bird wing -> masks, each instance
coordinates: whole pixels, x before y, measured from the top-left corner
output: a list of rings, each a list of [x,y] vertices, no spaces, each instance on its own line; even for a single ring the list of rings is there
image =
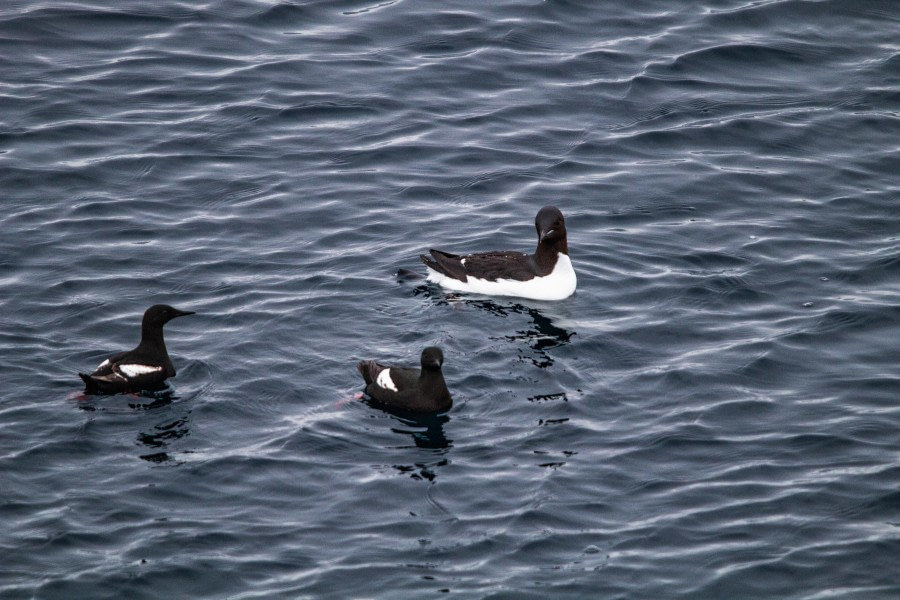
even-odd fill
[[[373,360],[363,360],[358,363],[357,368],[364,379],[367,385],[372,383],[377,380],[379,373],[386,368],[386,367]]]
[[[97,366],[94,371],[90,373],[89,377],[96,377],[101,378],[112,375],[114,372],[114,368],[118,362],[128,355],[129,351],[123,351],[115,354],[106,359]]]
[[[148,388],[161,384],[166,378],[166,369],[161,365],[148,364],[141,362],[132,361],[127,359],[115,365],[113,369],[114,373],[125,379],[132,388],[139,389]]]
[[[157,387],[165,381],[168,371],[166,366],[158,364],[139,353],[132,351],[118,352],[105,360],[90,374],[79,374],[89,390],[108,392],[147,389]]]
[[[373,361],[363,361],[360,365],[360,370],[366,369],[363,375],[366,380],[366,394],[378,401],[390,405],[407,402],[417,394],[418,386],[419,370],[411,368],[393,367],[378,364]]]
[[[395,387],[401,390],[412,390],[417,389],[420,374],[420,370],[416,368],[390,367],[390,377]]]
[[[470,277],[488,281],[495,281],[499,279],[510,279],[522,281],[530,280],[538,273],[532,256],[524,253],[511,251],[499,251],[476,253],[460,256],[445,253],[435,250],[431,250],[431,254],[439,268],[435,269],[445,275],[464,282]],[[426,265],[433,268],[426,260]]]
[[[464,257],[448,253],[434,249],[429,250],[431,256],[420,255],[421,259],[426,266],[444,275],[463,282],[467,282],[467,273],[465,267],[462,263]]]

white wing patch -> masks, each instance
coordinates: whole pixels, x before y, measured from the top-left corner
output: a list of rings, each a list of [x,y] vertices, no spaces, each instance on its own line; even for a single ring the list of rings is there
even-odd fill
[[[389,389],[397,393],[398,389],[394,383],[390,376],[390,369],[383,369],[379,374],[376,380],[376,384],[380,387],[384,389]]]
[[[95,371],[102,369],[110,364],[110,363],[109,359],[106,359],[96,367]]]
[[[154,366],[137,364],[120,364],[117,369],[129,378],[133,378],[139,375],[143,375],[162,371],[162,367],[158,366]]]

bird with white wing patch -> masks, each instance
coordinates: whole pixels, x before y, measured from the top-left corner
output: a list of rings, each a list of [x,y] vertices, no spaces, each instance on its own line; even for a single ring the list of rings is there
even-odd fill
[[[379,404],[389,409],[396,409],[420,413],[445,411],[451,408],[452,400],[441,370],[444,358],[441,350],[436,347],[427,347],[421,352],[421,369],[381,365],[373,360],[365,360],[358,363],[357,367],[366,382],[365,393]]]
[[[106,359],[91,374],[79,373],[87,393],[102,393],[111,394],[129,391],[133,392],[161,387],[165,380],[176,375],[176,371],[167,351],[163,336],[163,326],[169,321],[177,317],[194,314],[193,312],[179,310],[167,305],[159,304],[146,309],[143,317],[140,343],[132,350],[118,353]]]

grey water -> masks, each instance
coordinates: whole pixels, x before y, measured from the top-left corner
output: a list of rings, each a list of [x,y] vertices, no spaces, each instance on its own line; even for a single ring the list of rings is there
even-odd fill
[[[900,598],[900,7],[891,0],[511,1],[486,2],[389,0],[195,1],[6,0],[0,11],[0,598],[866,598]],[[564,211],[579,290],[567,300],[551,303],[460,295],[394,277],[399,268],[423,270],[417,255],[432,247],[454,252],[533,249],[535,212],[548,203]],[[166,341],[178,373],[164,393],[84,397],[77,374],[137,342],[142,311],[159,301],[198,313],[167,324]],[[427,345],[441,346],[455,406],[445,414],[406,418],[355,400],[363,385],[354,364],[368,357],[412,366]]]

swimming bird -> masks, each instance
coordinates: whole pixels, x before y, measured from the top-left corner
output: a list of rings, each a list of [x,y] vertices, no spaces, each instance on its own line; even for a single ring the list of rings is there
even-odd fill
[[[165,304],[156,304],[147,309],[142,317],[141,342],[133,350],[116,353],[105,360],[90,374],[78,373],[85,384],[87,393],[102,393],[111,394],[129,391],[133,392],[160,387],[165,380],[176,375],[174,366],[167,352],[163,336],[163,326],[169,321],[177,317],[195,314],[194,312],[179,310]]]
[[[436,347],[426,347],[421,353],[421,369],[387,366],[380,364],[373,360],[363,360],[356,365],[366,384],[365,393],[387,408],[418,412],[437,412],[449,410],[453,403],[441,370],[444,358],[441,350]]]
[[[562,212],[554,206],[545,206],[536,214],[535,225],[538,236],[538,243],[534,254],[508,251],[483,252],[461,256],[434,249],[430,250],[430,256],[420,255],[428,270],[428,280],[450,290],[501,296],[513,296],[538,300],[561,300],[573,294],[576,288],[577,278],[568,254],[567,233]]]

